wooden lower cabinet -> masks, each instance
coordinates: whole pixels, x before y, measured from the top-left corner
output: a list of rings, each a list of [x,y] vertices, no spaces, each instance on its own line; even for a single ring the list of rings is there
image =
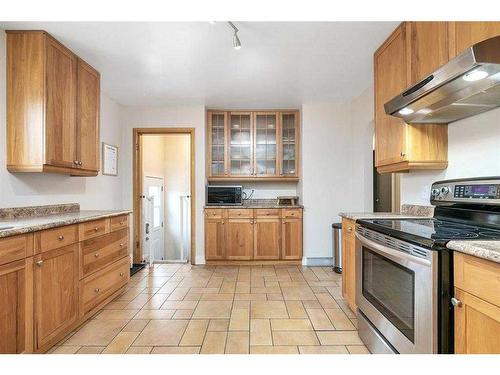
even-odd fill
[[[231,208],[225,209],[210,208],[205,210],[205,257],[207,261],[223,261],[227,260],[244,261],[277,261],[281,260],[294,261],[301,261],[303,252],[302,215],[302,208],[252,209]]]
[[[34,273],[34,310],[35,332],[35,349],[41,349],[55,337],[64,332],[75,322],[78,316],[78,285],[79,263],[78,244],[68,246],[43,253],[34,257],[35,266]]]
[[[454,256],[455,302],[454,314],[455,320],[455,354],[500,354],[500,293],[500,264],[485,260],[476,257],[455,252]]]
[[[357,307],[356,302],[356,278],[355,271],[356,267],[355,256],[355,247],[356,243],[355,238],[355,221],[350,219],[343,218],[342,223],[342,294],[348,305],[353,312],[355,312]]]

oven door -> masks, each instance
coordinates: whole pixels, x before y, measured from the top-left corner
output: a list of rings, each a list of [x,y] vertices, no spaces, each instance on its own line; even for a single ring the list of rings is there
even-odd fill
[[[357,232],[356,260],[357,304],[359,309],[376,329],[395,350],[400,353],[437,353],[437,328],[436,324],[437,302],[436,292],[437,258],[436,253],[430,250],[414,246],[366,229],[364,233],[376,233],[377,242],[367,238]],[[418,248],[419,256],[413,255],[410,249]]]

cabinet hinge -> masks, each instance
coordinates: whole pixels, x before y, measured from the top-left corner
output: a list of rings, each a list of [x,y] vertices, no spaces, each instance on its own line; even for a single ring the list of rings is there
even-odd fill
[[[139,145],[137,142],[135,146],[137,151],[139,150]]]

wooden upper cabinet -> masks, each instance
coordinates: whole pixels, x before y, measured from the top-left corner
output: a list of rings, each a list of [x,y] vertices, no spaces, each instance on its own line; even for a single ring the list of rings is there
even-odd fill
[[[439,67],[447,63],[449,59],[448,26],[447,22],[407,22],[407,42],[409,53],[409,85],[415,84],[425,78]]]
[[[99,74],[46,32],[40,31],[7,31],[7,169],[11,172],[48,172],[84,176],[96,176],[99,169]]]
[[[375,164],[379,173],[408,171],[414,169],[444,169],[447,165],[447,142],[448,138],[447,125],[436,125],[432,124],[418,125],[408,125],[398,118],[385,113],[384,104],[402,92],[413,83],[417,82],[437,68],[447,62],[447,34],[445,25],[439,22],[403,22],[375,52],[374,59],[375,127]],[[428,53],[437,55],[428,56]]]
[[[99,126],[100,104],[100,74],[89,65],[82,60],[78,58],[78,72],[77,79],[78,85],[77,108],[78,150],[78,156],[79,166],[84,169],[94,171],[99,171]]]
[[[284,180],[297,181],[299,177],[298,165],[299,161],[299,111],[224,111],[208,110],[207,115],[207,174],[209,181],[240,180]]]
[[[450,50],[449,48],[450,57],[454,57],[462,52],[467,48],[478,42],[500,35],[500,22],[449,22],[450,38]]]

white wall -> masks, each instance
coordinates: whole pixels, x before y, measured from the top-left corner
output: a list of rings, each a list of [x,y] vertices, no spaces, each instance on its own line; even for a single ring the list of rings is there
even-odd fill
[[[6,40],[6,33],[0,29],[0,163],[0,207],[6,207],[68,203],[80,203],[82,209],[122,209],[122,198],[117,192],[121,190],[121,176],[116,177],[100,175],[96,177],[71,177],[63,175],[51,174],[18,173],[14,174],[9,173],[6,168]],[[120,146],[121,140],[120,106],[101,92],[101,141]]]
[[[401,175],[401,203],[429,205],[430,186],[436,180],[473,177],[500,176],[500,108],[479,115],[452,123],[448,125],[449,138],[448,155],[448,169],[441,171],[418,171]]]

